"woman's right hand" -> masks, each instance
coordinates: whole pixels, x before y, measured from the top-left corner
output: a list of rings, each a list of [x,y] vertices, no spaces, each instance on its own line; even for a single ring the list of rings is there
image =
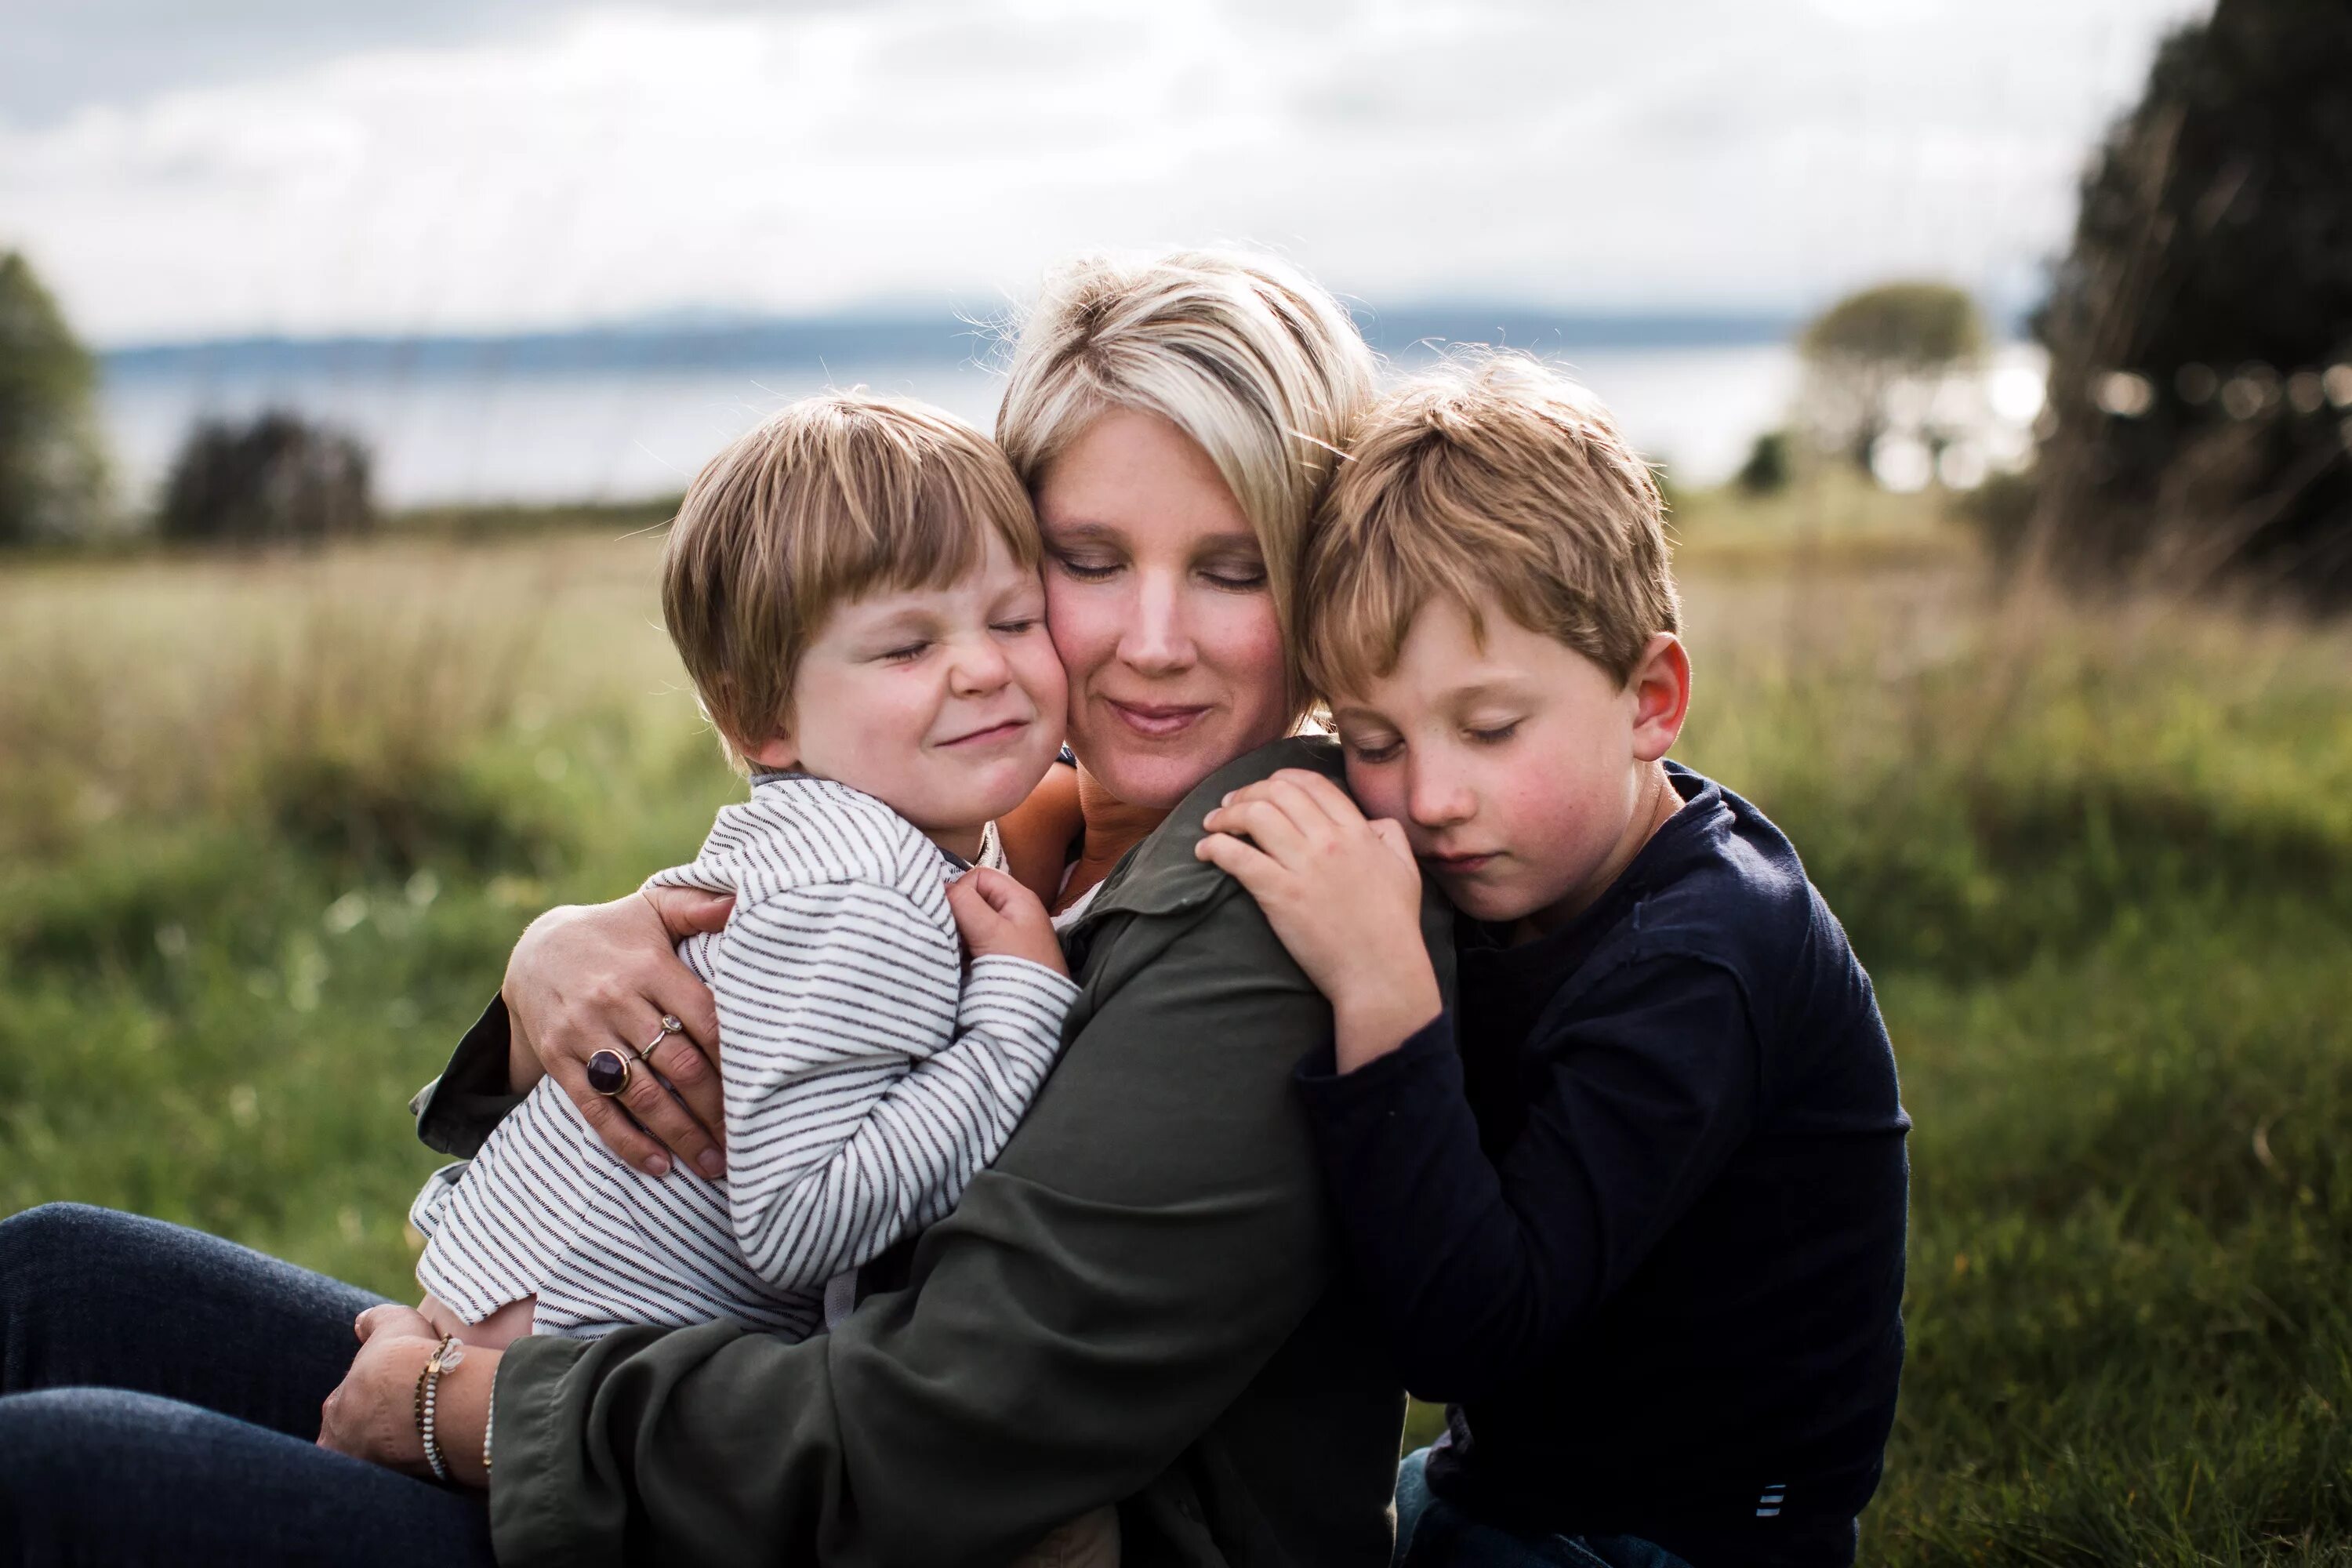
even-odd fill
[[[716,1180],[725,1169],[719,1140],[724,1126],[721,1084],[715,1064],[719,1032],[714,998],[675,952],[676,943],[693,932],[717,931],[723,925],[733,902],[728,895],[680,888],[650,888],[609,903],[552,909],[528,926],[511,955],[502,988],[510,1026],[509,1086],[519,1093],[551,1075],[614,1154],[656,1176],[667,1173],[673,1153]],[[634,1070],[621,1096],[610,1100],[589,1088],[584,1065],[594,1052],[611,1048],[629,1058],[658,1039],[652,1063],[677,1091],[674,1100],[651,1071]],[[678,1018],[685,1032],[662,1038],[665,1016]]]

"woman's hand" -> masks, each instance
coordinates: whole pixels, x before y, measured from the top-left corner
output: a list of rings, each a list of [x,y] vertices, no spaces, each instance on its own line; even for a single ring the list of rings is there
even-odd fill
[[[513,950],[502,989],[510,1025],[510,1082],[518,1092],[551,1075],[614,1154],[657,1177],[667,1173],[673,1152],[716,1180],[726,1168],[714,1131],[723,1129],[723,1099],[714,1058],[719,1033],[714,998],[675,952],[675,944],[690,933],[721,928],[733,901],[725,895],[687,889],[650,888],[606,904],[557,908],[533,921]],[[675,1087],[685,1106],[666,1092],[653,1072],[634,1071],[617,1100],[589,1088],[584,1065],[596,1051],[612,1049],[630,1058],[657,1039],[650,1064]],[[663,1037],[665,1016],[679,1019],[685,1033]]]
[[[1294,959],[1333,1005],[1339,1070],[1348,1071],[1391,1050],[1442,1012],[1443,999],[1420,932],[1420,873],[1401,826],[1392,820],[1369,821],[1344,790],[1327,776],[1306,770],[1287,769],[1230,795],[1203,821],[1210,833],[1196,846],[1195,856],[1230,873],[1251,893]]]
[[[362,1312],[354,1324],[362,1346],[345,1379],[323,1401],[318,1446],[424,1479],[431,1475],[416,1419],[415,1389],[441,1337],[421,1312],[388,1303]],[[452,1479],[478,1489],[488,1483],[480,1452],[499,1351],[467,1346],[458,1365],[440,1375],[435,1392],[436,1439]]]

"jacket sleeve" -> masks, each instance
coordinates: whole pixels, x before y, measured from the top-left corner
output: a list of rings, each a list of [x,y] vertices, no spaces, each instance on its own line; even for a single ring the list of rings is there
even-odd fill
[[[436,1151],[459,1159],[474,1158],[499,1122],[526,1098],[511,1089],[509,1083],[510,1024],[502,996],[494,994],[481,1016],[461,1039],[442,1074],[417,1092],[408,1103],[421,1141]]]
[[[1569,1017],[1527,1047],[1546,1059],[1527,1079],[1526,1125],[1498,1159],[1488,1156],[1466,1096],[1450,1009],[1390,1055],[1335,1075],[1328,1057],[1301,1069],[1300,1079],[1354,1268],[1387,1317],[1391,1350],[1408,1388],[1426,1401],[1461,1403],[1489,1397],[1549,1360],[1563,1338],[1647,1258],[1658,1240],[1715,1177],[1754,1120],[1759,1061],[1744,994],[1732,973],[1705,960],[1671,955],[1629,963],[1595,986]]]
[[[1076,990],[1066,977],[1020,959],[982,958],[964,984],[956,935],[939,927],[898,889],[867,881],[835,881],[787,889],[731,915],[711,979],[720,1020],[729,1172],[726,1188],[734,1232],[749,1263],[777,1287],[811,1286],[872,1258],[906,1234],[947,1214],[979,1168],[997,1155],[1054,1064],[1064,1015]]]
[[[1328,1281],[1331,1238],[1310,1140],[1289,1079],[1300,1053],[1329,1040],[1329,1013],[1244,896],[1223,896],[1209,908],[1104,921],[1089,975],[1121,970],[1134,978],[1080,998],[1063,1060],[996,1164],[979,1173],[954,1212],[917,1243],[908,1288],[871,1298],[833,1332],[793,1344],[725,1322],[668,1332],[625,1329],[593,1342],[533,1338],[517,1342],[500,1366],[493,1535],[502,1564],[659,1562],[946,1564],[1004,1560],[1066,1519],[1142,1489],[1217,1419],[1304,1318]]]

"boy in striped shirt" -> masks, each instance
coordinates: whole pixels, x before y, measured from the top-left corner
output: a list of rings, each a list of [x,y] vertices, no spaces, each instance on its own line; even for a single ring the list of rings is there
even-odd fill
[[[412,1214],[428,1243],[418,1268],[425,1317],[464,1342],[500,1346],[527,1332],[592,1338],[625,1325],[679,1327],[730,1318],[798,1339],[847,1309],[854,1269],[945,1213],[1009,1136],[1053,1065],[1074,987],[1042,903],[1003,871],[992,820],[1026,797],[1062,744],[1066,679],[1044,626],[1038,530],[1023,486],[992,443],[941,413],[900,401],[835,393],[796,403],[712,459],[687,494],[664,554],[664,616],[705,710],[752,787],[749,802],[724,807],[697,859],[652,880],[732,894],[728,925],[679,949],[718,1000],[729,1173],[714,1183],[682,1166],[655,1178],[612,1155],[558,1085],[543,1079],[468,1165],[429,1181]],[[590,1061],[592,1085],[615,1095],[658,1070],[668,1029],[630,1057]]]

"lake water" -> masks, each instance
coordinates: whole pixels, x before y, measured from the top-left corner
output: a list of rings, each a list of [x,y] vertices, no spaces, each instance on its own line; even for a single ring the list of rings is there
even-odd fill
[[[1001,383],[978,366],[935,360],[918,363],[527,370],[498,374],[431,368],[398,373],[378,363],[360,369],[206,367],[199,356],[163,366],[110,366],[103,388],[102,413],[128,500],[149,503],[188,426],[201,416],[247,416],[268,407],[289,408],[351,429],[373,449],[378,499],[392,508],[446,502],[625,500],[678,493],[712,452],[783,403],[829,385],[863,385],[930,400],[989,428]],[[1755,435],[1781,423],[1799,378],[1795,353],[1784,344],[1563,350],[1556,354],[1612,405],[1636,444],[1683,484],[1715,483],[1737,469]],[[2032,350],[2011,348],[1996,364],[2038,374]]]

